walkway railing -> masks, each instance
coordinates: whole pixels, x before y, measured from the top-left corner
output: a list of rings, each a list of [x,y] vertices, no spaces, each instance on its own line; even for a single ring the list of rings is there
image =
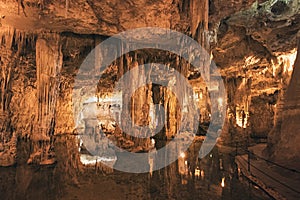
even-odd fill
[[[265,171],[262,171],[264,170],[260,169],[251,162],[251,158],[256,157],[254,158],[259,159],[265,161],[265,162],[284,170],[300,175],[300,171],[298,170],[287,167],[275,162],[268,159],[264,158],[259,155],[258,155],[246,148],[238,147],[236,144],[236,154],[237,156],[241,149],[244,152],[248,154],[248,159],[244,159],[246,158],[242,156],[239,157],[246,163],[247,163],[247,166],[246,166],[242,164],[247,170],[250,175],[252,175],[251,171],[251,167],[267,177],[271,179],[275,182],[295,193],[300,195],[300,190],[298,190],[298,186],[300,185],[296,185],[297,189],[294,188],[289,185],[288,185],[277,178],[267,173],[269,172]]]

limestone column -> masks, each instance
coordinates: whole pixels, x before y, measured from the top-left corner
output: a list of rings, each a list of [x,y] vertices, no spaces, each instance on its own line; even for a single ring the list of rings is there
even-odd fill
[[[58,94],[58,89],[60,73],[62,66],[62,61],[63,57],[61,49],[60,36],[56,34],[46,34],[41,36],[37,39],[36,46],[37,89],[37,95],[38,101],[37,110],[36,125],[34,133],[32,134],[32,138],[34,145],[33,153],[31,155],[27,163],[51,164],[55,161],[53,153],[50,155],[51,148],[50,141],[51,136],[54,134],[55,120],[56,102]]]

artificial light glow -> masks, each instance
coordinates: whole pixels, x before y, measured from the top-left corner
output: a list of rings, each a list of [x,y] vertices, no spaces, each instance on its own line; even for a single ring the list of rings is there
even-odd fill
[[[293,69],[294,63],[296,58],[297,52],[296,48],[294,49],[288,53],[283,54],[278,56],[277,59],[279,63],[279,64],[283,64],[284,68],[284,72],[291,72]]]
[[[264,69],[263,69],[261,73],[263,74],[267,74],[265,73],[270,69],[267,67]]]
[[[186,156],[184,152],[181,152],[180,155],[181,158],[185,158],[185,156]]]
[[[195,176],[199,177],[201,174],[201,172],[199,168],[196,168],[195,171]]]
[[[198,99],[198,92],[195,92],[194,95],[194,99]]]
[[[149,158],[149,162],[150,170],[149,169],[150,173],[151,178],[152,177],[153,171],[153,166],[154,162],[153,158]]]
[[[254,57],[256,56],[250,56],[245,59],[245,63],[244,67],[250,66],[255,64],[259,62],[260,60],[261,59]]]
[[[152,143],[150,144],[155,145],[155,141],[152,137],[151,142]]]
[[[237,107],[236,110],[236,123],[239,127],[244,128],[248,127],[247,126],[249,114],[246,109],[245,111],[244,108]]]
[[[153,129],[158,126],[158,118],[155,114],[155,108],[153,103],[150,103],[149,115],[150,119],[149,128],[152,129]]]
[[[114,162],[116,161],[116,157],[106,157],[92,156],[85,154],[81,154],[80,156],[80,160],[83,165],[93,165],[99,162]]]
[[[106,94],[100,97],[101,96],[93,96],[88,98],[83,102],[87,104],[90,103],[94,103],[98,102],[96,103],[102,102],[100,103],[109,102],[117,102],[121,105],[123,104],[119,103],[122,101],[122,92],[118,92],[114,93],[111,97],[111,95]]]
[[[225,186],[225,177],[223,177],[221,183],[221,187],[224,188]]]
[[[84,103],[94,103],[98,101],[96,100],[98,100],[96,96],[92,97],[91,97],[87,99]]]

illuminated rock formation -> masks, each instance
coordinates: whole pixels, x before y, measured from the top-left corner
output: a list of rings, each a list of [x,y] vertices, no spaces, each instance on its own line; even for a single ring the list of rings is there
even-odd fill
[[[0,140],[0,166],[36,166],[53,167],[55,173],[61,175],[60,183],[69,178],[76,183],[77,171],[82,168],[82,164],[99,166],[97,161],[108,159],[112,167],[116,162],[122,162],[120,153],[111,146],[116,145],[124,150],[139,153],[162,148],[180,132],[183,126],[188,132],[198,125],[196,111],[200,110],[199,129],[196,134],[205,137],[212,118],[219,114],[211,109],[212,105],[220,110],[227,109],[226,121],[223,127],[217,127],[216,133],[221,133],[220,144],[245,147],[260,142],[268,142],[267,155],[276,160],[294,161],[299,158],[299,80],[299,54],[296,35],[300,28],[298,0],[243,1],[173,0],[161,1],[129,0],[121,1],[71,0],[61,1],[53,0],[45,1],[27,0],[21,1],[7,0],[0,2]],[[197,54],[187,47],[186,51],[191,55],[188,61],[173,53],[152,49],[141,49],[124,54],[109,64],[103,73],[100,69],[104,58],[118,50],[122,53],[126,47],[121,40],[117,50],[104,51],[103,55],[99,55],[100,49],[95,50],[95,55],[86,69],[78,76],[79,68],[91,51],[99,44],[112,35],[139,27],[157,27],[175,30],[190,36],[204,47],[210,57],[216,63],[224,81],[227,96],[212,100],[219,88],[214,81],[215,73],[209,69],[211,61],[206,57],[201,60],[200,66],[193,66],[189,63]],[[133,73],[115,99],[112,99],[115,83],[128,71],[149,62],[164,64],[170,68],[170,72],[177,71],[192,85],[194,93],[171,78],[169,74],[155,74],[158,66],[152,64],[151,71],[157,80],[167,79],[165,86],[151,83],[134,91],[134,84],[149,79],[150,72],[145,70]],[[179,170],[176,163],[151,174],[152,180],[162,180],[167,186],[166,196],[171,199],[176,191],[175,185],[182,181],[184,186],[186,180],[176,177],[178,169],[183,177],[188,174],[202,177],[203,172],[195,164],[188,169],[181,155]],[[192,145],[188,153],[191,162],[196,162],[197,152],[200,148],[200,142]],[[31,183],[31,173],[20,179],[23,168],[15,175],[18,183]],[[143,44],[152,34],[148,32],[136,36],[137,43]],[[167,88],[177,85],[182,95],[180,98]],[[117,125],[124,127],[137,126],[130,136]],[[148,131],[157,134],[150,138],[137,138]],[[90,142],[94,150],[100,152],[97,158],[87,147]],[[156,164],[154,158],[149,158],[149,169]],[[27,187],[19,189],[19,196],[26,193]],[[88,140],[83,141],[81,136],[85,134],[89,136]],[[208,77],[212,83],[206,83],[203,77]],[[165,112],[163,117],[158,115],[163,108]],[[111,173],[112,169],[107,170],[103,166],[104,172]],[[150,126],[146,132],[141,126]],[[75,79],[79,79],[79,85],[74,84]],[[192,106],[193,100],[197,101],[197,106]],[[128,110],[123,109],[126,104],[130,105]],[[203,68],[203,74],[199,72],[198,67]],[[178,155],[179,148],[172,153]],[[128,166],[136,164],[128,161]],[[154,104],[161,105],[155,109]],[[191,193],[196,191],[189,187]],[[177,191],[176,197],[181,198]]]

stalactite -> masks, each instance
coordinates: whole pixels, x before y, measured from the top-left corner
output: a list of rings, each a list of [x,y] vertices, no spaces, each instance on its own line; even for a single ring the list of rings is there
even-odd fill
[[[190,15],[191,19],[190,23],[192,37],[194,37],[196,33],[197,28],[198,26],[201,21],[201,17],[203,10],[202,11],[200,4],[201,6],[201,0],[190,0]]]
[[[208,30],[208,18],[209,4],[208,0],[190,0],[190,11],[191,25],[190,23],[192,37],[194,37],[196,34],[197,29],[199,29],[199,25],[201,29]]]
[[[20,9],[22,8],[23,13],[26,18],[27,16],[25,12],[25,9],[24,0],[17,0],[18,4],[18,15],[20,15]]]
[[[190,24],[191,34],[193,38],[197,40],[202,47],[203,48],[207,51],[206,53],[202,53],[202,55],[208,54],[210,51],[210,43],[208,27],[209,4],[209,0],[190,0]],[[202,76],[205,77],[205,81],[210,81],[210,58],[207,56],[202,56],[200,64],[201,65],[197,67],[201,67],[203,72]],[[188,52],[191,53],[193,52]]]
[[[54,162],[53,155],[50,156],[48,151],[50,143],[50,138],[54,131],[53,132],[55,121],[56,101],[58,96],[60,77],[60,73],[62,65],[62,56],[60,40],[60,36],[55,34],[45,34],[45,35],[37,39],[36,46],[36,54],[37,76],[37,90],[38,102],[37,111],[38,115],[36,123],[35,131],[32,136],[33,142],[37,144],[41,141],[45,144],[41,146],[35,145],[34,147],[34,151],[29,158],[28,163],[50,164]]]
[[[11,49],[13,42],[16,29],[15,31],[15,29],[10,27],[5,27],[7,28],[2,28],[1,33],[0,32],[2,40],[1,41],[1,46],[4,46],[5,44],[6,49],[12,50]]]
[[[66,19],[68,16],[69,4],[69,0],[65,0],[65,15]]]
[[[9,59],[11,59],[13,55],[11,48],[12,45],[9,42],[13,40],[13,35],[10,34],[10,31],[6,32],[8,33],[6,36],[4,32],[4,35],[5,39],[3,39],[8,41],[7,44],[9,44],[8,48],[6,44],[6,48],[1,48],[2,51],[6,53],[6,55],[1,56],[2,58],[3,66],[1,68],[1,74],[0,81],[1,85],[0,96],[0,105],[1,105],[0,109],[4,112],[6,109],[6,103],[5,103],[7,98],[6,98],[8,93],[11,77],[11,66],[9,62]]]
[[[118,79],[125,73],[124,70],[124,62],[125,56],[123,54],[124,50],[123,43],[124,42],[120,41],[120,45],[119,46],[120,50],[118,51],[120,51],[120,55],[122,55],[119,60],[118,75]]]
[[[38,117],[38,121],[40,128],[45,129],[40,133],[44,136],[48,135],[49,130],[49,126],[55,110],[56,94],[58,90],[57,88],[59,77],[60,72],[62,65],[62,58],[60,46],[59,41],[59,36],[54,36],[54,38],[47,39],[41,38],[37,39],[36,54],[37,71],[38,93],[39,104]],[[47,41],[51,39],[53,41]]]
[[[38,5],[41,12],[45,9],[45,0],[38,0]]]
[[[15,28],[5,27],[0,32],[1,43],[0,48],[1,65],[0,72],[0,122],[0,146],[4,147],[4,151],[0,149],[0,166],[7,166],[11,165],[15,163],[16,149],[16,142],[17,134],[13,127],[11,118],[13,114],[11,110],[11,103],[13,95],[12,84],[15,72],[17,69],[19,61],[20,53],[23,48],[23,42],[26,35],[24,33],[14,29]]]
[[[129,105],[130,101],[129,93],[129,89],[128,91],[127,88],[122,90],[122,99],[123,105]],[[121,118],[124,120],[121,120],[122,126],[123,127],[131,126],[128,123],[129,119],[128,121],[127,116],[129,116],[129,113],[126,112],[128,111],[122,110],[121,114]],[[128,55],[130,54],[125,54],[124,57],[126,64],[124,66],[124,73],[126,73],[128,69],[129,70],[132,60],[132,58]],[[127,85],[130,89],[130,82],[126,83],[126,87]],[[128,135],[126,135],[126,138],[128,138]]]
[[[178,118],[178,114],[181,113],[181,106],[183,105],[182,102],[179,102],[177,97],[169,90],[165,88],[164,91],[164,100],[165,98],[164,104],[166,119],[166,135],[168,139],[172,139],[177,133],[179,123],[180,125],[181,119],[182,118]]]
[[[20,15],[20,12],[21,0],[18,0],[18,15]]]
[[[95,71],[96,75],[100,75],[100,70],[102,63],[102,56],[104,55],[101,55],[101,49],[99,49],[100,47],[99,45],[101,42],[100,38],[96,37],[95,40]]]

